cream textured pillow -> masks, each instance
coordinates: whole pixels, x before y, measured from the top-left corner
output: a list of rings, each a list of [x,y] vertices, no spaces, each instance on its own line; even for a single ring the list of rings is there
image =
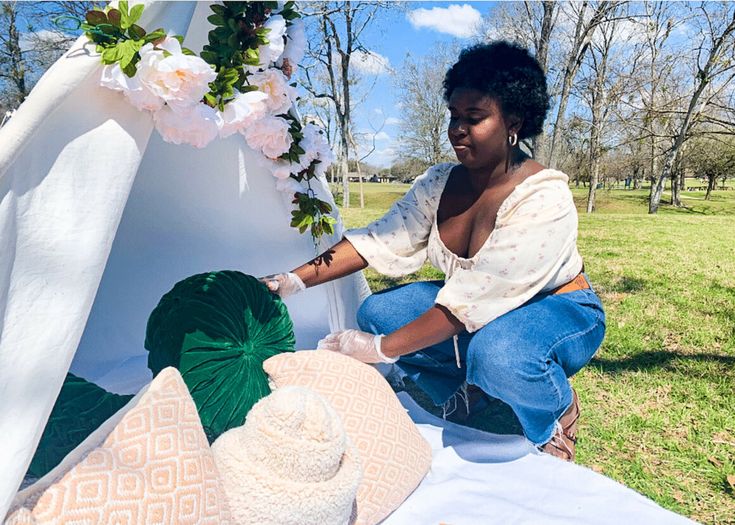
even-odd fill
[[[18,494],[13,506],[17,509],[9,515],[6,524],[57,524],[64,523],[87,524],[217,524],[229,522],[230,516],[220,479],[194,403],[178,371],[167,367],[146,388],[67,456],[60,465],[35,484]]]
[[[419,484],[430,468],[431,460],[431,447],[420,434],[384,378],[372,367],[347,356],[329,351],[318,350],[279,354],[263,362],[264,369],[277,388],[289,385],[304,386],[314,390],[328,400],[341,418],[347,435],[359,451],[363,467],[363,479],[357,492],[357,525],[379,523],[401,504]]]

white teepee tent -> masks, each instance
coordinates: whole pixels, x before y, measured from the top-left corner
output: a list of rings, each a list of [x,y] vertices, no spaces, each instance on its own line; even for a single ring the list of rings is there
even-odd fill
[[[0,132],[0,473],[0,517],[4,516],[26,470],[68,369],[118,394],[133,392],[150,379],[143,342],[147,317],[163,294],[184,277],[209,270],[236,269],[256,276],[290,269],[314,255],[312,239],[289,228],[290,196],[275,189],[275,179],[258,164],[240,134],[214,142],[202,150],[164,143],[153,129],[151,116],[130,106],[119,93],[99,87],[99,58],[83,36],[43,77],[22,107]],[[328,331],[351,326],[366,283],[360,274],[286,300],[296,328],[297,348],[310,348]],[[185,36],[186,45],[197,52],[206,41],[208,3],[186,2],[150,3],[140,23],[149,28],[161,27]],[[325,183],[316,190],[321,199],[330,200]],[[335,236],[324,241],[325,246],[341,237],[340,224]]]

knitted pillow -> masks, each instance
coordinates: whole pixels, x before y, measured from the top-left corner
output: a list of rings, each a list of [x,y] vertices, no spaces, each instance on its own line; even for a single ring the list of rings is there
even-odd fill
[[[357,524],[374,524],[385,518],[403,502],[419,484],[431,466],[431,447],[420,434],[386,381],[373,367],[341,354],[323,350],[316,350],[277,355],[264,362],[263,367],[277,388],[289,385],[304,386],[314,390],[329,401],[341,418],[347,435],[358,449],[363,467],[363,479],[357,493]]]
[[[146,332],[145,347],[150,351],[148,363],[154,375],[167,366],[178,368],[194,399],[207,436],[212,441],[226,430],[242,425],[252,405],[270,392],[266,376],[262,369],[262,361],[280,352],[293,351],[295,342],[292,322],[282,301],[255,278],[236,271],[218,271],[191,276],[179,282],[161,300],[150,316]]]
[[[230,519],[223,488],[194,404],[177,370],[167,367],[125,407],[107,421],[64,459],[60,465],[36,483],[18,494],[13,504],[14,511],[8,517],[9,524],[106,523],[136,523],[219,524]]]
[[[307,525],[345,525],[350,521],[361,476],[361,467],[357,452],[346,436],[340,417],[324,398],[312,390],[303,387],[287,386],[276,390],[258,402],[251,410],[244,425],[227,431],[212,444],[212,451],[221,476],[234,523],[240,524]]]

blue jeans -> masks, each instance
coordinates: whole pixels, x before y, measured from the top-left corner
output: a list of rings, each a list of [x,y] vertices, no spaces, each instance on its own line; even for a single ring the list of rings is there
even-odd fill
[[[444,404],[465,381],[482,389],[485,393],[510,405],[521,424],[528,439],[538,445],[546,443],[554,433],[556,422],[572,403],[572,392],[568,379],[589,362],[602,342],[605,331],[605,316],[600,300],[591,288],[557,295],[539,294],[521,306],[499,317],[472,334],[464,331],[457,336],[462,368],[457,368],[452,339],[401,357],[396,365],[439,405]],[[411,322],[432,307],[443,281],[431,281],[407,284],[373,294],[362,303],[356,316],[360,329],[377,334],[388,334]]]

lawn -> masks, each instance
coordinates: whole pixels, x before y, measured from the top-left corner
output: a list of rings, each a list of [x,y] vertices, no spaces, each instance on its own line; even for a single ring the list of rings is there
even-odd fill
[[[588,216],[584,211],[587,188],[572,188],[580,213],[579,249],[585,260],[585,267],[607,310],[607,336],[593,361],[573,379],[582,404],[577,461],[636,490],[665,507],[706,524],[735,524],[735,191],[714,192],[712,200],[704,201],[704,192],[683,192],[684,209],[664,205],[657,216],[647,215],[647,190],[598,190],[597,212]],[[347,227],[361,226],[378,217],[408,189],[407,184],[365,184],[366,208],[357,208],[357,184],[353,185],[351,208],[341,211]],[[517,432],[519,427],[507,407],[499,403],[470,419],[470,425],[496,432]],[[385,278],[368,269],[366,275],[373,291],[407,281],[442,277],[440,273],[427,265],[415,274],[399,279]]]

